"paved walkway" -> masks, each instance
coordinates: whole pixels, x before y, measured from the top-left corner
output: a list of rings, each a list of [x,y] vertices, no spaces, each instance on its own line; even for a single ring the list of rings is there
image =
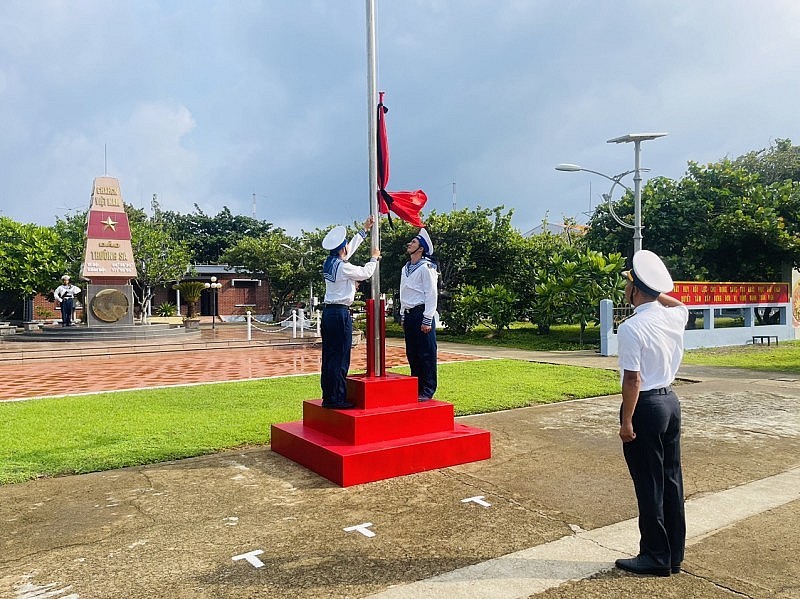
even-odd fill
[[[683,574],[662,579],[630,576],[613,569],[613,558],[636,550],[635,501],[616,435],[619,396],[588,399],[470,417],[463,421],[492,431],[493,455],[490,460],[342,489],[263,447],[245,448],[192,459],[0,487],[0,597],[113,598],[191,597],[216,598],[442,597],[580,599],[652,597],[718,599],[739,597],[800,598],[800,390],[796,377],[744,371],[686,368],[681,375],[698,382],[680,386],[684,418],[684,464],[690,537]],[[587,352],[522,352],[441,344],[442,354],[502,357],[613,368],[615,360]],[[124,365],[135,372],[147,356],[123,354]],[[237,348],[204,352],[219,360]],[[4,377],[22,376],[19,368],[5,372]]]
[[[186,342],[172,340],[136,344],[114,342],[83,344],[46,342],[32,343],[9,342],[0,346],[0,401],[132,389],[243,380],[316,373],[320,372],[321,348],[311,337],[293,341],[298,345],[289,345],[290,339],[283,335],[284,346],[273,339],[267,345],[257,335],[252,342],[246,342],[245,330],[219,327],[216,331],[204,330],[202,341]],[[395,343],[386,348],[386,365],[390,368],[407,364],[403,347]],[[352,352],[351,370],[366,370],[366,344],[362,342]],[[476,354],[460,354],[457,347],[440,353],[440,362],[475,359]]]

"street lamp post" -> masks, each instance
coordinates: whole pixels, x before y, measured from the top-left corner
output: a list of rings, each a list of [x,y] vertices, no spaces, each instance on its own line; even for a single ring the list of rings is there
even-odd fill
[[[634,173],[634,254],[642,249],[642,232],[641,207],[641,171],[640,164],[641,142],[656,139],[667,135],[667,133],[641,133],[639,134],[629,134],[608,140],[607,143],[634,143],[635,158]]]
[[[621,181],[624,177],[634,172],[633,170],[626,171],[617,175],[610,176],[598,171],[581,167],[581,166],[573,164],[560,164],[555,167],[556,170],[564,172],[579,172],[579,171],[591,173],[602,177],[612,181],[612,186],[608,193],[603,194],[603,198],[606,202],[608,206],[610,214],[619,225],[633,230],[635,226],[622,220],[616,213],[613,206],[612,200],[614,188],[618,185],[630,192],[634,191]],[[645,171],[650,169],[641,169]]]
[[[584,171],[599,175],[613,182],[611,190],[606,198],[612,215],[617,222],[623,226],[634,229],[634,254],[642,249],[643,229],[641,210],[641,171],[650,170],[640,167],[641,142],[656,139],[667,135],[667,133],[640,133],[638,134],[629,134],[608,140],[607,143],[634,143],[635,157],[634,169],[612,177],[594,170],[586,169],[574,164],[561,164],[556,166],[556,170],[569,172]],[[621,183],[621,179],[631,173],[634,173],[634,225],[626,224],[614,213],[611,201],[611,195],[615,186],[620,185],[630,192],[628,187]]]
[[[210,289],[212,294],[212,330],[215,330],[215,326],[217,314],[217,295],[219,290],[223,285],[217,281],[217,276],[212,276],[210,279],[210,283],[205,283],[204,286],[206,289]]]

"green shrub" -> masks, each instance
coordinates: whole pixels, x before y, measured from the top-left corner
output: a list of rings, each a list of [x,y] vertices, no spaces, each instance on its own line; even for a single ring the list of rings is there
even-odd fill
[[[495,329],[495,333],[499,335],[504,328],[508,328],[514,319],[516,295],[501,284],[494,284],[480,290],[478,297],[479,304],[482,306],[480,313],[486,317]]]
[[[478,290],[475,286],[469,285],[462,285],[454,294],[450,303],[450,309],[445,318],[446,329],[454,334],[464,334],[469,332],[479,324],[481,319],[481,303]]]
[[[166,302],[161,304],[156,308],[155,312],[157,316],[162,317],[172,317],[176,316],[177,312],[177,307],[174,303]]]
[[[35,314],[38,320],[47,320],[53,316],[53,312],[47,308],[42,306],[37,306],[35,309]]]

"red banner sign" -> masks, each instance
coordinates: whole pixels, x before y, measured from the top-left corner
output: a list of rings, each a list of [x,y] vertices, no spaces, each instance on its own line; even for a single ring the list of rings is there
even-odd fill
[[[789,284],[773,282],[769,283],[735,283],[713,282],[675,282],[673,291],[669,294],[687,305],[718,305],[741,304],[773,304],[789,302]]]

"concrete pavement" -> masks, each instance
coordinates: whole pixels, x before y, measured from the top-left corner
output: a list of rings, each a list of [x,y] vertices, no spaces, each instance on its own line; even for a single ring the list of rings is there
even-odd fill
[[[683,574],[666,578],[634,577],[613,569],[613,557],[635,552],[635,500],[616,434],[619,396],[587,399],[470,417],[462,420],[493,432],[493,458],[487,461],[342,489],[261,446],[168,463],[0,487],[0,597],[58,597],[62,598],[147,597],[495,597],[597,598],[622,597],[800,597],[800,476],[800,384],[797,377],[723,369],[684,367],[680,376],[697,382],[680,385],[684,418],[683,451],[690,539]],[[587,352],[528,352],[456,345],[458,353],[611,368],[616,360]]]

